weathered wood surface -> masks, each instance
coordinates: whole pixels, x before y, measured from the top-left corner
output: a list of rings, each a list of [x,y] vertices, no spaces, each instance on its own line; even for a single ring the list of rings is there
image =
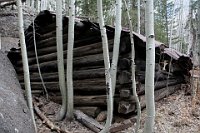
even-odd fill
[[[74,71],[73,74],[73,79],[76,80],[86,79],[95,78],[105,78],[105,70],[104,68],[100,68],[98,69],[94,69],[82,70]],[[58,81],[58,72],[52,72],[50,73],[42,73],[42,78],[43,76],[44,81],[55,81],[53,82]],[[32,73],[30,76],[31,83],[32,82],[37,82],[41,81],[40,77],[38,73]],[[19,81],[23,81],[24,79],[24,78],[22,75],[18,77],[19,79]]]
[[[76,107],[75,106],[76,110],[80,110],[87,115],[94,118],[101,112],[101,109],[98,107],[89,107],[85,106],[87,107]]]
[[[97,54],[95,55],[91,55],[80,57],[75,57],[73,61],[73,66],[76,67],[92,66],[97,65],[95,66],[102,65],[102,67],[104,63],[103,56],[102,54]],[[53,61],[44,62],[39,64],[40,66],[41,71],[46,71],[53,72],[57,71],[57,60]],[[37,64],[32,64],[34,65],[30,65],[29,68],[30,72],[38,71],[38,67]],[[22,67],[18,67],[17,70],[18,72],[22,72],[23,70],[23,68]],[[66,67],[66,60],[64,60],[64,63]],[[112,53],[109,54],[112,55]],[[111,56],[110,57],[111,59]]]
[[[91,130],[96,133],[99,133],[103,128],[103,126],[95,120],[92,118],[88,116],[79,110],[75,110],[74,113],[75,119],[87,127]]]
[[[102,49],[102,44],[101,42],[99,43],[100,42],[84,46],[74,48],[73,51],[74,57],[79,57],[89,55],[93,55],[98,54],[103,52]],[[57,60],[57,54],[56,49],[52,49],[54,50],[52,53],[50,48],[46,49],[43,50],[41,49],[37,51],[38,55],[38,59],[40,63],[47,61]],[[29,60],[29,65],[36,63],[35,51],[31,51],[28,53],[29,57],[28,62]],[[110,51],[113,47],[114,46],[110,44],[113,43],[113,40],[109,40],[109,45],[110,43],[109,47]],[[65,59],[66,59],[67,51],[68,50],[64,50],[63,54]],[[22,61],[20,61],[19,60],[18,65],[21,65],[22,63]]]

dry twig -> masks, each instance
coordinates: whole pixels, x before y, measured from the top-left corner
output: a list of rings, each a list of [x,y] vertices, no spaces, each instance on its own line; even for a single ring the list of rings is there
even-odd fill
[[[50,129],[58,132],[59,133],[71,133],[71,132],[64,130],[63,130],[57,126],[53,124],[54,123],[50,121],[44,114],[45,113],[42,113],[38,106],[37,107],[36,103],[34,103],[34,109],[36,113],[40,118]]]

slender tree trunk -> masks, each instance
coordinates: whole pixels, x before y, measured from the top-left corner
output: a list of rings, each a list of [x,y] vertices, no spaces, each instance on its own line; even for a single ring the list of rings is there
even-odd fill
[[[197,51],[198,57],[198,65],[200,68],[200,0],[198,1],[198,5],[197,18],[197,43],[198,53]]]
[[[116,0],[116,16],[115,23],[116,21],[115,30],[114,42],[113,55],[112,60],[111,71],[112,87],[113,95],[115,94],[116,78],[117,66],[118,62],[119,50],[120,39],[121,33],[121,15],[122,5],[122,1],[120,0]]]
[[[41,4],[40,8],[41,6],[41,10],[47,10],[47,6],[48,2],[47,0],[41,0],[40,6]],[[56,0],[56,2],[57,2],[57,1]]]
[[[97,0],[97,8],[98,20],[101,32],[102,41],[103,47],[103,51],[104,59],[105,69],[106,83],[107,89],[106,87],[107,95],[107,118],[106,123],[104,129],[100,132],[102,133],[107,132],[109,131],[109,127],[110,127],[112,123],[113,113],[113,98],[112,85],[111,81],[110,66],[109,52],[108,45],[108,41],[105,27],[103,15],[102,2],[102,0]]]
[[[24,77],[24,81],[25,85],[26,95],[28,106],[30,110],[31,114],[31,118],[32,118],[35,129],[35,132],[37,132],[37,129],[34,117],[33,105],[32,100],[31,87],[30,82],[30,78],[28,62],[26,47],[25,40],[24,29],[23,24],[24,24],[23,20],[23,16],[22,5],[21,0],[17,0],[18,12],[18,23],[19,31],[20,41],[22,57],[23,65]]]
[[[1,40],[2,42],[1,36],[1,32],[0,34],[0,51],[2,46]]]
[[[179,22],[180,26],[179,38],[180,44],[179,43],[180,47],[179,45],[179,51],[183,53],[184,52],[183,47],[183,33],[184,35],[183,30],[183,21],[182,23],[183,19],[183,16],[182,18],[183,14],[183,0],[180,0],[180,9],[181,7],[180,11],[181,9],[180,14],[180,24]]]
[[[193,37],[191,36],[195,36],[193,34],[193,27],[192,29],[193,25],[192,27],[193,23],[192,20],[193,22],[192,17],[193,16],[192,13],[193,15],[192,10],[192,0],[190,0],[189,5],[189,38],[187,50],[187,55],[191,56],[190,55],[191,49],[192,49],[193,39],[192,40]]]
[[[63,28],[62,30],[63,26],[62,21],[63,23],[62,18],[62,0],[57,0],[56,3],[56,30],[57,46],[57,53],[58,67],[59,83],[59,85],[62,97],[62,104],[61,109],[57,117],[58,120],[62,120],[65,117],[67,109],[67,100],[66,87],[64,71],[64,66],[63,49]]]
[[[31,6],[31,0],[26,0],[26,2],[27,6]]]
[[[169,48],[172,48],[172,37],[173,25],[174,21],[175,7],[175,2],[174,2],[172,14],[171,19],[170,31],[169,44]]]
[[[33,0],[31,2],[31,7],[34,8],[35,6],[35,1]]]
[[[67,112],[67,116],[71,121],[73,118],[74,102],[73,97],[74,99],[73,94],[74,96],[73,89],[73,76],[72,78],[73,74],[73,54],[74,38],[74,31],[75,15],[75,0],[70,0],[69,11],[69,16],[68,33],[68,44],[67,61],[67,78],[66,76],[67,80],[67,102],[68,100],[67,107],[68,111]]]
[[[140,126],[141,113],[141,109],[140,102],[136,91],[136,87],[135,72],[135,50],[134,43],[133,30],[132,21],[130,16],[128,7],[126,1],[127,0],[124,0],[125,8],[126,6],[127,15],[129,19],[129,25],[130,33],[130,37],[132,49],[132,83],[133,95],[135,99],[137,108],[137,121],[136,126],[135,133],[138,133]]]
[[[35,3],[36,6],[36,10],[38,14],[40,11],[39,0],[36,0],[36,5]]]
[[[69,0],[65,0],[65,6],[66,14],[68,17],[69,13]]]
[[[138,20],[137,27],[137,31],[140,35],[140,24],[141,26],[140,21],[140,7],[141,3],[140,5],[140,0],[138,0],[137,3],[137,13],[138,17],[137,15]]]
[[[145,84],[145,96],[146,102],[147,116],[145,122],[144,133],[153,133],[154,122],[155,116],[155,107],[154,90],[154,86],[155,60],[155,45],[154,26],[154,11],[153,0],[146,0],[146,6],[145,17],[146,23],[145,21],[146,37],[147,40],[146,45],[146,65]]]

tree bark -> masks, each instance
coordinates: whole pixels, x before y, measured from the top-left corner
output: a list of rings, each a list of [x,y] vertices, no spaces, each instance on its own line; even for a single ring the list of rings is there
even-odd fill
[[[107,36],[105,27],[103,13],[102,4],[102,0],[97,0],[98,19],[101,32],[101,33],[103,48],[104,63],[105,67],[106,85],[107,99],[107,117],[105,126],[101,132],[100,133],[108,132],[109,130],[110,125],[111,127],[113,116],[113,91],[111,79],[110,66],[110,62],[109,49]]]
[[[74,98],[73,83],[73,55],[74,39],[74,32],[75,16],[75,0],[70,0],[69,3],[69,19],[68,28],[69,26],[68,31],[68,46],[67,50],[68,48],[67,57],[67,65],[66,63],[67,69],[66,75],[67,83],[67,110],[68,108],[67,112],[67,115],[68,119],[72,120],[73,118],[74,103],[73,96]]]
[[[62,0],[57,0],[56,3],[56,30],[57,46],[57,61],[54,61],[55,64],[53,65],[57,65],[58,74],[59,80],[59,85],[62,97],[62,105],[59,114],[57,115],[57,119],[60,120],[61,120],[65,117],[67,109],[67,96],[65,80],[64,70],[64,66],[63,49],[63,32],[62,27],[63,29],[62,18]],[[40,65],[42,72],[42,62]]]
[[[147,116],[145,121],[144,132],[145,133],[152,133],[153,131],[154,124],[155,118],[155,107],[154,90],[154,86],[155,60],[155,45],[154,26],[154,11],[153,0],[146,0],[146,7],[145,14],[146,24],[145,22],[146,36],[147,41],[146,44],[146,65],[145,84],[145,96],[146,102]]]
[[[35,132],[37,132],[37,129],[34,117],[33,106],[32,102],[32,98],[30,82],[30,78],[28,62],[26,47],[25,41],[24,30],[23,24],[24,24],[23,20],[23,16],[22,5],[21,0],[17,0],[18,12],[18,21],[19,31],[20,41],[22,57],[23,63],[24,79],[25,86],[27,99],[28,106],[30,110],[31,114],[31,118],[32,118],[35,129]]]

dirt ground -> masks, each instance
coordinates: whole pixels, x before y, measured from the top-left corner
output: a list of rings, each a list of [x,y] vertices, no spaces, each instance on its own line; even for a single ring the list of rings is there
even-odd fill
[[[155,126],[154,131],[155,129],[155,133],[200,133],[200,107],[199,96],[198,98],[196,94],[196,100],[193,100],[194,96],[186,94],[186,92],[184,89],[178,91],[170,96],[158,102],[156,102],[156,109]],[[76,121],[70,122],[66,119],[60,122],[55,122],[55,115],[58,111],[60,107],[61,106],[53,102],[47,102],[43,96],[40,101],[42,103],[40,108],[46,115],[50,120],[54,121],[55,125],[57,125],[63,129],[65,129],[74,133],[91,133],[93,132],[86,128],[83,125]],[[36,122],[37,124],[39,133],[54,133],[54,131],[52,131],[43,124],[41,120],[37,118]],[[146,110],[143,110],[142,113],[141,125],[141,129],[140,132],[142,133],[143,128],[145,120],[146,112]],[[120,132],[122,133],[133,133],[134,126],[122,131]],[[120,118],[121,122],[122,121],[126,119]],[[116,126],[119,123],[115,123]]]

